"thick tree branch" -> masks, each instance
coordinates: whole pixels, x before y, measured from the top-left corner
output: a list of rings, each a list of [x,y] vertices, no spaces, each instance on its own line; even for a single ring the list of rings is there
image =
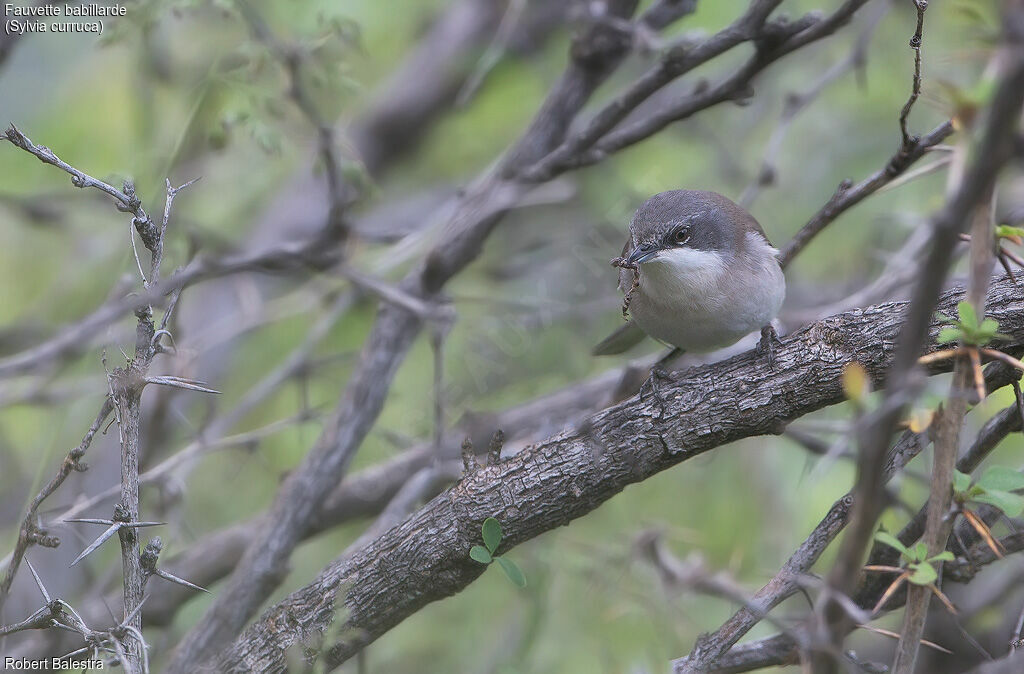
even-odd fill
[[[459,426],[459,431],[473,438],[473,446],[484,452],[487,438],[497,428],[506,432],[508,444],[520,445],[543,438],[554,430],[575,425],[585,415],[611,402],[611,395],[624,373],[610,370],[591,379],[498,413],[475,416]],[[431,443],[425,443],[409,449],[389,460],[354,473],[341,482],[321,504],[303,538],[307,539],[343,523],[378,515],[406,483],[419,471],[430,466],[438,455]],[[207,587],[231,573],[266,514],[261,514],[251,519],[209,533],[190,546],[188,550],[169,559],[164,566],[172,573]],[[148,599],[143,614],[143,624],[167,625],[184,602],[196,595],[185,588],[169,587]],[[459,449],[456,432],[446,437],[442,457],[457,458]],[[431,497],[442,487],[437,486]]]
[[[720,445],[749,436],[781,432],[788,421],[844,399],[841,382],[843,366],[856,359],[876,383],[880,383],[893,358],[896,338],[905,317],[906,303],[890,303],[832,317],[793,334],[779,348],[774,372],[750,353],[683,372],[678,380],[661,386],[659,394],[630,399],[595,416],[585,429],[558,435],[498,465],[482,468],[355,555],[328,566],[317,580],[268,610],[221,659],[222,666],[261,671],[281,671],[285,649],[339,621],[344,639],[326,654],[328,666],[337,664],[428,603],[460,591],[480,574],[483,568],[469,560],[468,549],[476,540],[482,520],[492,515],[502,523],[507,548],[586,514],[627,486]],[[1024,304],[1009,278],[994,283],[989,312],[1013,338],[1009,348],[1024,344]],[[945,294],[939,308],[948,312],[963,295],[960,289]],[[933,339],[939,326],[931,327]]]

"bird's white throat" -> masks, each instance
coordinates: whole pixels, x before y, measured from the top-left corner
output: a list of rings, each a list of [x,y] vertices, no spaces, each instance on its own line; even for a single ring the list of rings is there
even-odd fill
[[[656,257],[641,265],[641,291],[656,303],[672,304],[687,300],[699,302],[704,298],[715,293],[727,271],[726,261],[720,253],[684,247],[660,250]]]

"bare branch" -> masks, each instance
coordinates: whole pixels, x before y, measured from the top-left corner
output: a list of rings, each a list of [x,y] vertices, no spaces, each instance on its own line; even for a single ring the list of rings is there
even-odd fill
[[[914,52],[914,70],[911,94],[901,111],[899,118],[899,122],[902,139],[902,148],[906,151],[917,143],[917,138],[911,135],[908,130],[908,117],[921,91],[921,49],[923,38],[923,29],[924,13],[928,6],[928,0],[913,0],[917,16],[916,30],[910,40],[910,46]]]
[[[941,143],[953,133],[953,124],[947,121],[937,127],[906,151],[901,149],[891,157],[884,167],[855,185],[848,182],[841,183],[832,198],[805,224],[781,251],[778,258],[783,268],[787,267],[812,239],[847,210],[894,180],[930,150]]]
[[[662,66],[671,76],[656,72],[639,79],[633,89],[640,89],[637,102],[627,94],[624,109],[609,107],[609,123],[596,124],[596,129],[587,134],[581,148],[563,147],[523,175],[527,180],[543,180],[569,169],[593,164],[616,152],[648,138],[670,124],[687,118],[699,111],[724,102],[749,98],[752,94],[752,82],[760,72],[782,57],[831,34],[847,21],[867,0],[848,0],[826,18],[808,15],[791,23],[783,20],[764,23],[764,17],[779,3],[755,1],[741,22],[740,32],[731,26],[694,49],[681,48],[677,64]],[[675,70],[680,64],[687,70],[745,40],[755,40],[758,47],[753,55],[732,74],[715,84],[699,83],[690,94],[630,124],[611,130],[635,105],[676,77]],[[695,62],[691,61],[695,55],[700,59]]]

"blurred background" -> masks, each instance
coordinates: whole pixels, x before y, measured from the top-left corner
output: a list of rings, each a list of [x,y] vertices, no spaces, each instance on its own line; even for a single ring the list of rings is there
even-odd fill
[[[910,2],[873,1],[834,36],[781,60],[760,76],[749,100],[714,107],[598,164],[547,183],[507,217],[476,262],[446,287],[458,317],[443,342],[443,439],[454,446],[468,433],[487,438],[497,414],[660,351],[653,342],[621,358],[593,358],[589,349],[622,321],[612,257],[619,254],[632,211],[652,193],[679,188],[713,189],[745,204],[779,247],[829,199],[842,179],[860,180],[882,167],[899,145],[898,114],[910,90],[915,14]],[[419,612],[366,649],[365,672],[660,672],[735,610],[723,599],[668,592],[635,547],[638,534],[656,529],[676,556],[697,555],[753,592],[771,576],[853,480],[844,434],[851,412],[841,405],[795,423],[820,451],[786,436],[753,439],[716,450],[628,489],[584,519],[512,550],[530,585],[520,591],[492,569],[465,591]],[[0,60],[0,116],[71,164],[114,185],[130,176],[151,215],[162,211],[165,176],[175,185],[203,176],[176,200],[167,242],[167,270],[185,265],[194,253],[251,252],[301,239],[322,225],[328,205],[314,127],[289,96],[288,73],[231,2],[125,2],[126,18],[106,21],[103,34],[7,36]],[[342,2],[280,0],[249,5],[277,39],[303,46],[309,56],[301,76],[319,116],[332,127],[345,174],[358,189],[348,214],[356,232],[346,244],[353,267],[395,281],[416,262],[446,203],[518,138],[563,67],[579,4],[571,0],[346,0]],[[235,417],[213,439],[254,430],[253,437],[212,445],[142,489],[143,518],[169,522],[160,532],[168,560],[209,534],[259,514],[318,435],[320,417],[334,406],[377,310],[374,297],[349,292],[343,277],[308,273],[237,274],[185,290],[173,326],[176,357],[160,356],[154,367],[203,379],[223,395],[146,390],[143,470],[203,438],[296,349],[307,348],[303,367]],[[72,188],[66,175],[7,144],[0,144],[0,358],[28,349],[138,283],[128,222],[100,193]],[[101,354],[115,368],[134,340],[134,324],[127,318],[64,354],[0,385],[0,555],[13,548],[24,507],[90,425],[107,391]],[[833,224],[787,270],[789,292],[781,320],[788,330],[842,309],[897,297],[906,281],[896,273],[913,235],[945,198],[946,167],[941,167],[872,197]],[[911,116],[912,131],[926,134],[976,94],[999,25],[996,2],[937,2],[926,14],[923,97]],[[435,355],[425,334],[400,369],[384,411],[356,457],[350,476],[433,440]],[[97,533],[85,524],[54,527],[64,542],[58,549],[33,548],[28,556],[53,593],[94,596],[120,587],[118,546],[106,545],[69,572],[67,565]],[[1002,652],[1014,621],[981,600],[991,591],[1019,610],[1024,565],[1012,558],[991,566],[966,592],[953,588],[962,623],[982,644]],[[590,104],[594,110],[650,66],[668,41],[708,35],[735,20],[747,3],[710,0],[636,50]],[[88,450],[89,471],[74,475],[42,508],[45,522],[118,483],[117,432],[112,428]],[[273,600],[304,584],[367,527],[366,516],[354,517],[306,542],[292,558],[292,572]],[[211,599],[198,594],[145,633],[157,653],[165,653],[202,614]],[[742,55],[731,52],[669,86],[649,106],[690,90],[700,78],[728,73]],[[18,621],[39,607],[34,583],[22,570],[0,622]],[[926,494],[927,453],[910,466],[900,493],[915,509]],[[966,662],[979,658],[956,628],[936,620],[930,637],[952,649]],[[510,452],[564,428],[567,419],[551,417],[509,438]],[[852,640],[862,657],[888,660],[895,640],[864,631]],[[1004,390],[969,415],[972,430],[1013,396]],[[1014,436],[993,456],[1010,465],[1023,454]],[[76,516],[109,517],[110,498],[92,503]],[[783,3],[782,12],[796,17],[819,6],[804,0]],[[0,652],[15,653],[38,635],[0,641]],[[939,378],[921,406],[937,403],[948,384]],[[775,611],[782,618],[807,604],[799,596]],[[892,530],[907,513],[891,508],[883,522]],[[898,630],[898,613],[879,625]]]

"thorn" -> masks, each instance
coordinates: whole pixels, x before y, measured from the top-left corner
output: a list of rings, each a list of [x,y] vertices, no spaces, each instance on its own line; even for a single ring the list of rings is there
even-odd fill
[[[60,661],[88,651],[92,648],[91,645],[89,645],[70,652],[58,657],[57,660]]]
[[[162,569],[157,568],[154,573],[158,576],[164,579],[177,584],[199,591],[209,594],[212,594],[209,590],[189,582]]]
[[[63,522],[82,523],[101,524],[109,526],[115,523],[113,520],[106,519],[88,518],[71,518],[63,520]]]
[[[1001,265],[1009,277],[1014,283],[1015,285],[1019,285],[1012,268],[1004,254],[1005,252],[1001,247],[996,256]]]
[[[123,520],[116,520],[89,518],[70,518],[61,521],[66,522],[99,524],[109,526],[116,524],[123,526],[129,526],[133,528],[167,525],[167,522],[148,522],[150,521],[135,522]]]
[[[47,604],[51,604],[52,600],[41,580],[38,574],[27,558],[26,557],[25,562],[29,568],[42,595]]]
[[[70,566],[74,566],[82,559],[99,547],[104,542],[113,536],[125,524],[121,522],[115,522],[106,530],[90,545],[71,562]]]
[[[165,335],[170,339],[171,344],[172,348],[176,348],[176,344],[172,334],[169,330],[165,329],[160,329],[155,331],[151,340],[151,345],[155,347],[156,346],[160,346],[160,338]]]
[[[166,376],[148,377],[144,379],[145,383],[150,384],[162,385],[213,394],[220,394],[221,392],[208,387],[204,382],[165,375]]]
[[[180,191],[194,184],[202,179],[202,176],[198,176],[190,180],[176,188],[173,188],[175,192]],[[169,180],[168,181],[168,185],[170,185]]]

